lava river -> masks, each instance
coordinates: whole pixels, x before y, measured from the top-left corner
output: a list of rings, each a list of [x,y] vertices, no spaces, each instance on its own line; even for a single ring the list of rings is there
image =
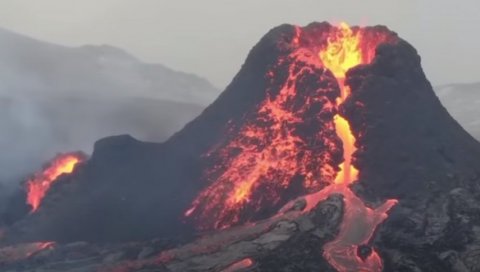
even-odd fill
[[[340,167],[340,171],[335,179],[332,192],[338,191],[344,195],[345,207],[345,212],[339,234],[334,241],[327,243],[324,247],[324,257],[339,271],[382,271],[382,263],[378,253],[373,250],[364,260],[358,256],[358,247],[368,244],[378,224],[387,218],[387,213],[391,207],[396,204],[396,200],[388,200],[380,207],[374,210],[365,206],[362,200],[353,193],[348,186],[357,180],[359,172],[352,163],[353,154],[356,150],[354,137],[347,120],[337,114],[334,119],[337,134],[342,140],[344,152],[344,161]],[[319,53],[320,58],[327,69],[331,71],[337,79],[341,90],[341,95],[337,100],[338,108],[350,95],[349,87],[344,84],[346,72],[351,68],[364,63],[370,63],[371,59],[366,59],[361,49],[361,37],[360,32],[355,33],[345,24],[341,24],[339,31],[329,38],[328,46]]]
[[[258,111],[244,123],[236,137],[231,138],[225,146],[212,151],[208,156],[218,156],[224,165],[214,167],[206,174],[214,180],[194,201],[186,216],[197,218],[202,228],[224,228],[237,224],[253,221],[247,214],[256,214],[267,207],[272,208],[281,203],[286,192],[302,177],[303,197],[307,203],[304,214],[335,192],[344,195],[345,211],[338,236],[323,247],[323,256],[339,272],[360,271],[381,272],[383,265],[378,253],[368,245],[377,227],[387,218],[387,212],[396,204],[397,200],[388,200],[376,209],[368,208],[363,201],[351,191],[350,185],[358,179],[360,172],[355,166],[354,159],[357,148],[355,137],[351,130],[349,121],[341,115],[342,104],[350,97],[350,88],[345,82],[347,71],[356,66],[370,63],[374,58],[377,45],[393,40],[391,33],[362,28],[351,28],[343,23],[319,34],[316,44],[312,47],[312,33],[305,33],[303,28],[297,27],[295,36],[292,40],[292,47],[296,48],[287,58],[278,61],[289,65],[285,83],[277,94],[267,95],[267,99],[258,106]],[[309,91],[308,87],[297,88],[305,82],[326,82],[332,74],[335,78],[333,85],[322,84],[328,86]],[[298,132],[298,128],[306,125],[317,128],[314,137],[307,137]],[[331,116],[329,121],[312,118],[312,108],[318,109],[314,116]],[[342,163],[338,165],[332,164],[336,153],[343,155]],[[331,89],[340,90],[331,100]],[[277,71],[271,71],[268,76],[275,78]],[[358,254],[364,248],[368,253]]]

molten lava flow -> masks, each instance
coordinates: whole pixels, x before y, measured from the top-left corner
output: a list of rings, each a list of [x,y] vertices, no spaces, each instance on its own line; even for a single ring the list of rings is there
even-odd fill
[[[83,161],[86,158],[80,154],[73,154],[63,154],[58,156],[50,162],[49,166],[45,169],[35,174],[34,177],[27,181],[27,202],[32,208],[31,212],[35,212],[37,210],[46,194],[54,182],[56,182],[57,178],[63,174],[68,174],[72,172],[77,164]]]
[[[375,210],[366,207],[362,200],[346,187],[344,187],[340,190],[344,196],[345,208],[345,212],[338,236],[332,241],[328,243],[324,246],[324,255],[328,262],[340,272],[355,271],[381,272],[383,267],[381,259],[377,252],[373,248],[371,253],[364,259],[360,258],[357,253],[360,246],[364,245],[368,245],[378,225],[384,221],[387,217],[387,212],[398,202],[395,200],[389,200]]]
[[[252,266],[254,263],[252,259],[251,258],[247,258],[245,259],[244,259],[235,263],[234,263],[222,271],[223,272],[232,272],[243,271],[248,268]]]
[[[344,161],[340,166],[340,170],[335,178],[333,191],[337,191],[344,194],[345,212],[339,234],[336,239],[324,245],[324,257],[339,271],[365,271],[380,272],[382,268],[382,263],[378,253],[374,250],[364,259],[358,257],[357,252],[359,246],[368,244],[377,226],[387,217],[386,213],[396,204],[396,200],[389,200],[376,210],[369,209],[347,186],[357,180],[359,172],[352,163],[352,157],[356,150],[355,139],[348,121],[338,114],[334,118],[337,135],[342,140],[344,152]],[[345,85],[346,72],[350,69],[361,64],[369,64],[372,59],[366,59],[363,55],[365,47],[361,46],[362,35],[360,31],[355,32],[342,22],[337,32],[334,31],[330,36],[326,47],[320,51],[319,56],[324,66],[334,74],[341,90],[341,95],[337,101],[338,109],[351,93],[349,87]],[[368,54],[369,57],[373,58],[373,54]]]
[[[358,170],[352,164],[352,157],[356,150],[355,143],[355,138],[352,133],[348,121],[341,116],[337,114],[334,118],[335,126],[338,137],[342,140],[344,152],[344,162],[340,166],[340,171],[338,172],[334,182],[336,184],[343,184],[348,185],[354,181],[358,179]]]
[[[31,245],[31,249],[28,253],[27,251],[27,257],[30,257],[41,251],[45,250],[46,249],[52,248],[55,246],[55,242],[39,242],[30,244]]]
[[[0,248],[0,264],[11,263],[19,261],[25,260],[33,256],[42,251],[53,248],[56,244],[53,242],[37,242],[35,243],[19,244],[11,246]]]
[[[279,66],[271,69],[268,80],[276,80],[277,70],[288,67],[286,77],[280,85],[272,87],[267,93],[267,97],[248,118],[244,125],[238,128],[238,133],[223,146],[212,151],[207,157],[217,158],[216,164],[206,173],[206,178],[211,180],[212,184],[201,192],[185,215],[196,216],[201,228],[223,228],[252,219],[251,216],[266,210],[277,210],[283,203],[284,192],[297,186],[302,194],[324,188],[335,176],[331,153],[341,153],[335,138],[334,122],[322,119],[333,115],[332,111],[335,107],[335,91],[329,88],[311,88],[305,83],[305,89],[299,89],[298,83],[305,81],[315,85],[324,80],[318,59],[312,60],[305,57],[308,52],[299,52],[279,61]],[[313,131],[307,136],[303,131],[305,127]]]
[[[248,113],[242,120],[231,123],[241,123],[239,127],[232,126],[227,129],[228,133],[224,143],[215,147],[206,157],[217,159],[205,175],[211,184],[199,194],[185,215],[195,217],[202,228],[223,228],[255,219],[254,215],[263,213],[299,195],[304,195],[307,204],[303,212],[308,212],[332,193],[340,193],[344,196],[345,212],[339,235],[324,246],[324,257],[339,271],[382,271],[382,262],[375,249],[367,250],[370,254],[361,258],[357,256],[357,250],[367,248],[375,229],[387,216],[389,209],[395,205],[396,200],[389,200],[377,209],[368,208],[348,187],[358,179],[360,172],[355,166],[354,157],[357,149],[355,136],[352,132],[349,121],[341,115],[343,103],[350,98],[351,91],[346,81],[347,72],[354,67],[371,63],[375,56],[375,50],[380,43],[395,41],[390,32],[378,29],[351,28],[343,22],[339,27],[327,27],[315,32],[296,27],[291,43],[292,52],[286,57],[281,57],[275,67],[267,73],[269,87],[266,97],[255,109],[253,113]]]
[[[341,94],[337,101],[337,108],[347,99],[350,94],[350,88],[344,84],[347,71],[350,69],[363,63],[362,52],[360,45],[361,37],[360,32],[354,33],[347,24],[342,23],[337,31],[331,32],[327,42],[327,46],[319,52],[319,56],[324,66],[333,73],[337,80],[340,88]],[[355,143],[355,138],[352,133],[348,121],[338,114],[334,118],[337,136],[342,140],[344,152],[344,162],[340,166],[340,170],[335,180],[335,184],[343,184],[348,185],[357,179],[358,171],[352,164],[352,156],[356,150]],[[371,62],[368,59],[366,63]]]

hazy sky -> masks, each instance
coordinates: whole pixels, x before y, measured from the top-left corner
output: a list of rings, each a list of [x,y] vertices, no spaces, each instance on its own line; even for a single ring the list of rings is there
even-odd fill
[[[307,24],[313,21],[346,21],[351,24],[385,24],[414,45],[422,56],[425,70],[433,84],[480,81],[477,63],[480,59],[480,40],[478,27],[480,23],[480,0],[447,0],[287,0],[80,0],[0,0],[0,26],[40,39],[72,46],[87,44],[110,44],[124,48],[145,61],[162,63],[174,69],[195,73],[207,78],[219,87],[225,87],[239,69],[251,47],[271,28],[282,23]]]

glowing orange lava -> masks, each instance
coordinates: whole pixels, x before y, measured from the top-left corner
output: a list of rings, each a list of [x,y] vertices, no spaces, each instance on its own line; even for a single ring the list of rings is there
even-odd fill
[[[246,258],[231,265],[222,271],[223,272],[233,272],[242,271],[250,267],[254,264],[253,260],[250,258]]]
[[[378,272],[382,270],[382,262],[377,252],[373,249],[371,254],[364,259],[357,257],[357,248],[362,245],[368,245],[376,228],[387,216],[387,212],[396,204],[396,200],[389,200],[376,209],[369,208],[348,187],[357,180],[360,173],[353,163],[357,149],[355,136],[352,132],[349,121],[341,115],[342,104],[351,96],[351,89],[346,83],[347,72],[358,65],[369,64],[374,59],[377,46],[384,42],[392,42],[396,40],[392,33],[381,29],[351,28],[343,22],[339,27],[329,27],[326,32],[311,32],[297,26],[291,41],[292,53],[287,57],[279,59],[277,71],[275,67],[266,74],[272,83],[282,73],[287,77],[278,90],[268,89],[266,99],[258,106],[257,111],[245,117],[246,122],[240,127],[231,127],[228,131],[234,136],[227,139],[227,143],[211,151],[207,156],[220,159],[206,174],[211,184],[201,192],[185,215],[196,217],[201,227],[225,228],[237,223],[245,223],[252,218],[244,215],[258,213],[273,207],[282,201],[282,196],[300,181],[303,197],[307,202],[304,214],[333,193],[341,193],[344,197],[345,211],[339,235],[324,246],[324,257],[339,271],[367,271]],[[317,131],[309,131],[314,137],[305,137],[298,127],[317,127]],[[340,150],[343,159],[340,163],[334,159]],[[332,99],[330,90],[335,91]],[[312,107],[320,110],[312,112]],[[293,201],[285,206],[293,205]],[[323,119],[318,116],[328,117]]]
[[[337,114],[334,118],[335,126],[338,137],[342,140],[344,152],[344,162],[340,166],[340,170],[337,175],[334,181],[335,184],[343,184],[347,185],[357,180],[359,171],[355,167],[352,163],[352,159],[353,155],[357,149],[355,146],[355,137],[352,135],[349,123],[344,118]]]
[[[364,63],[368,63],[372,60],[365,60],[362,56],[362,51],[360,45],[361,37],[360,32],[354,33],[346,23],[341,23],[339,28],[335,31],[331,32],[328,38],[326,47],[321,50],[318,54],[325,68],[331,71],[337,79],[340,88],[341,94],[337,101],[337,106],[339,106],[347,99],[350,94],[350,88],[344,84],[347,70]],[[356,152],[355,142],[355,138],[352,134],[348,121],[338,114],[334,118],[335,126],[338,137],[342,140],[344,151],[344,162],[340,166],[340,170],[335,180],[335,184],[349,184],[356,180],[358,176],[358,170],[352,164],[352,155]]]
[[[0,264],[9,263],[25,260],[33,256],[42,251],[55,247],[55,242],[34,242],[36,243],[15,244],[17,245],[8,246],[0,248]]]
[[[53,160],[46,169],[35,174],[34,177],[27,181],[27,202],[32,208],[31,212],[35,212],[37,210],[46,194],[54,182],[56,182],[57,178],[63,174],[68,174],[72,172],[78,163],[84,160],[84,156],[77,154],[64,154],[58,156]]]
[[[333,192],[340,192],[344,195],[345,212],[339,234],[336,239],[324,245],[324,256],[339,272],[354,271],[363,271],[380,272],[383,266],[380,258],[375,249],[364,261],[356,255],[359,246],[368,244],[376,228],[387,216],[387,212],[396,204],[396,200],[389,200],[376,210],[369,209],[347,186],[357,180],[359,172],[352,163],[353,155],[357,149],[355,145],[355,138],[346,119],[337,114],[334,119],[337,135],[342,140],[344,152],[344,161],[340,166],[340,170],[335,178]],[[371,62],[374,56],[373,54],[366,54],[370,59],[364,57],[361,44],[362,36],[360,31],[355,32],[343,22],[336,32],[331,33],[326,47],[320,51],[319,56],[324,66],[334,74],[341,90],[341,95],[337,100],[337,108],[348,98],[351,93],[349,87],[345,85],[346,72],[350,69],[361,64],[367,64]]]
[[[321,81],[321,69],[315,70],[305,64],[305,61],[313,61],[304,57],[308,52],[301,51],[280,62],[288,63],[288,75],[282,86],[268,91],[268,96],[249,117],[248,121],[239,129],[238,134],[224,146],[214,150],[206,156],[219,157],[218,163],[206,173],[206,178],[211,180],[212,184],[195,199],[191,208],[186,211],[185,216],[196,216],[201,228],[224,228],[252,218],[242,218],[256,213],[261,209],[276,208],[281,202],[282,193],[293,185],[295,179],[300,180],[305,193],[309,190],[320,190],[322,184],[328,184],[335,176],[331,154],[337,147],[334,136],[335,131],[333,122],[325,122],[320,119],[322,115],[331,115],[336,103],[326,97],[333,91],[329,89],[301,90],[305,93],[299,93],[296,84],[304,78],[310,78]],[[302,135],[299,128],[307,124],[316,128],[311,137]],[[269,79],[273,79],[277,72],[274,67],[269,74]],[[319,60],[315,59],[313,65],[319,66]],[[216,216],[212,217],[213,212]]]
[[[31,248],[32,249],[28,252],[27,253],[27,257],[33,256],[35,254],[46,249],[52,248],[55,246],[55,242],[36,242],[38,243],[34,243],[30,244]]]

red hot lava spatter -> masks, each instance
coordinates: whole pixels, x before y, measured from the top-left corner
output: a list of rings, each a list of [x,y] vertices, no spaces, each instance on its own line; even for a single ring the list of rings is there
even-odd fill
[[[355,136],[350,129],[350,122],[339,113],[342,105],[350,96],[350,88],[345,82],[347,71],[354,67],[373,62],[377,45],[387,42],[395,42],[397,37],[387,30],[371,28],[351,28],[343,23],[337,27],[330,26],[319,32],[313,32],[297,27],[291,46],[293,51],[286,57],[282,57],[267,75],[271,84],[264,101],[260,103],[254,112],[247,114],[239,128],[233,126],[228,130],[233,136],[228,137],[225,144],[216,147],[206,156],[218,158],[218,163],[206,172],[206,179],[212,183],[201,192],[185,215],[196,218],[200,228],[224,228],[254,219],[256,214],[263,213],[291,200],[292,188],[302,192],[308,204],[303,212],[308,212],[332,193],[340,193],[344,195],[345,211],[339,234],[335,239],[324,246],[324,256],[337,271],[382,271],[382,260],[373,248],[372,253],[362,259],[357,254],[358,247],[369,243],[377,226],[387,217],[387,212],[396,204],[397,200],[389,200],[376,209],[369,208],[350,189],[349,185],[356,181],[360,173],[354,164],[354,155],[357,149]],[[340,162],[336,164],[338,156],[342,156]]]
[[[28,180],[26,184],[27,196],[27,202],[32,208],[31,213],[36,212],[46,194],[52,185],[56,182],[58,177],[64,174],[70,174],[74,170],[76,165],[81,162],[85,160],[85,156],[80,153],[70,153],[66,154],[61,154],[56,157],[49,163],[47,167],[35,174],[32,178]]]
[[[243,271],[246,269],[251,267],[254,263],[254,261],[250,258],[246,258],[244,259],[234,263],[225,269],[220,272],[234,272]]]
[[[33,243],[18,244],[11,246],[0,248],[0,264],[12,263],[28,259],[33,256],[45,250],[54,248],[56,244],[53,242],[37,242]]]
[[[266,92],[266,97],[253,111],[246,114],[238,128],[234,123],[228,130],[226,142],[213,150],[206,155],[207,159],[215,158],[216,162],[205,174],[205,178],[212,184],[202,191],[194,201],[192,206],[185,215],[195,217],[201,229],[221,229],[254,219],[250,216],[269,210],[274,212],[290,199],[284,199],[286,190],[294,191],[299,189],[302,194],[319,190],[329,184],[336,174],[336,163],[341,158],[341,143],[336,134],[332,117],[335,113],[335,99],[338,94],[335,79],[323,71],[319,58],[312,58],[310,49],[300,48],[288,56],[282,57],[266,76],[271,86]]]

